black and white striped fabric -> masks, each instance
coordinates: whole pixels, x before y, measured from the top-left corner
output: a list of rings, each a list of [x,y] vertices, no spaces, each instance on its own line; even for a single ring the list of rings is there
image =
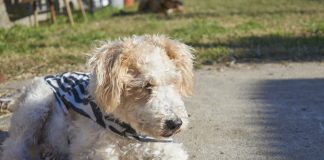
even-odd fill
[[[88,92],[87,88],[89,84],[89,73],[73,72],[67,72],[60,75],[51,75],[44,77],[45,80],[50,86],[53,91],[57,101],[59,105],[65,114],[68,114],[68,110],[72,109],[74,111],[94,121],[101,126],[106,129],[114,133],[125,137],[143,142],[172,142],[172,139],[157,139],[144,135],[138,134],[130,125],[120,121],[111,115],[103,115],[103,114]]]

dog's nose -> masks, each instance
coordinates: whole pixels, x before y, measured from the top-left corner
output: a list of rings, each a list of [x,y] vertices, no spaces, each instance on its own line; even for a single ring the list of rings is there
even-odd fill
[[[179,118],[175,118],[177,119],[170,120],[166,120],[165,124],[166,122],[166,127],[171,130],[175,130],[179,128],[180,128],[180,127],[182,124],[182,120]]]

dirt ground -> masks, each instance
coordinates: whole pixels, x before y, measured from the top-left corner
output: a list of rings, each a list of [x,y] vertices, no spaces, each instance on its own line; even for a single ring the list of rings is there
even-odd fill
[[[197,160],[234,159],[254,159],[258,160],[269,159],[302,160],[306,159],[317,160],[324,160],[324,63],[289,63],[275,64],[237,64],[231,67],[206,67],[195,72],[195,95],[191,98],[186,100],[188,111],[190,115],[191,122],[188,130],[183,132],[176,136],[176,141],[183,143],[190,155],[190,159]],[[0,119],[0,144],[7,134],[5,131],[8,126],[8,116]],[[18,83],[10,86],[15,87],[19,86]],[[9,87],[10,85],[1,88]]]

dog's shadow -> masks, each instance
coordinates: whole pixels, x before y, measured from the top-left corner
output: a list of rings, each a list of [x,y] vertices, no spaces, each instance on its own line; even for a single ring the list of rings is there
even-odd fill
[[[2,144],[2,143],[9,135],[8,131],[0,131],[0,144]]]
[[[9,135],[8,128],[9,130],[11,116],[10,115],[8,116],[4,115],[6,116],[0,118],[0,154],[1,152],[1,145],[2,145],[4,141]]]
[[[9,132],[8,131],[4,131],[0,130],[0,154],[1,156],[2,148],[1,147],[5,139],[9,136]]]

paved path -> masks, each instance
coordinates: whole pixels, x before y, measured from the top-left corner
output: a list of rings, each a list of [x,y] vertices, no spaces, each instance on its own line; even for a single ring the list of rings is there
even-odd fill
[[[190,159],[197,160],[235,159],[242,160],[284,159],[289,160],[324,160],[324,63],[294,63],[290,64],[257,64],[252,65],[238,64],[233,67],[220,69],[215,68],[198,70],[195,75],[196,80],[195,87],[195,96],[187,100],[187,105],[191,121],[189,129],[185,132],[180,133],[176,138],[178,142],[183,142],[190,155]]]

